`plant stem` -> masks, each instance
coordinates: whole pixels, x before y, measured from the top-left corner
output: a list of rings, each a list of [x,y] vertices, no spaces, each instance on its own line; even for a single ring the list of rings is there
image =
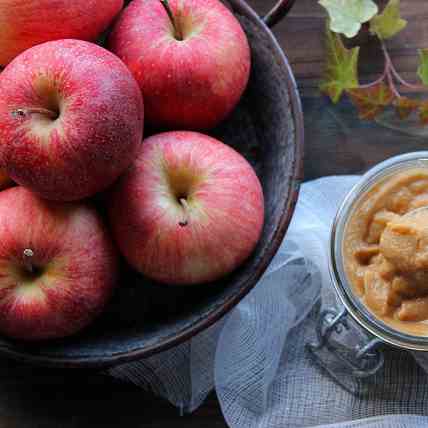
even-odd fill
[[[383,40],[381,40],[381,46],[385,59],[385,76],[387,80],[389,88],[394,95],[399,98],[401,97],[395,85],[393,77],[391,72],[391,68],[393,68],[393,65],[385,44]]]
[[[405,87],[406,87],[413,90],[419,90],[424,89],[424,85],[413,84],[408,82],[400,76],[400,75],[394,66],[391,58],[387,49],[385,42],[381,39],[381,45],[382,49],[390,75],[391,75],[391,80],[393,76],[400,84],[401,84]],[[395,84],[394,87],[395,89]]]
[[[38,114],[46,116],[53,120],[57,119],[58,117],[58,113],[48,109],[35,107],[33,108],[20,108],[13,111],[12,110],[12,115],[15,117],[25,117],[32,114]]]
[[[33,250],[29,249],[25,249],[23,252],[23,259],[24,265],[26,269],[29,273],[33,273],[33,269],[32,258],[34,255],[34,254]]]
[[[408,82],[402,78],[394,66],[384,41],[380,40],[382,51],[384,55],[385,61],[385,65],[384,70],[382,74],[379,78],[372,82],[358,86],[361,88],[367,89],[376,85],[386,80],[391,91],[397,98],[401,97],[401,95],[398,91],[394,81],[394,79],[402,85],[407,88],[414,90],[422,90],[426,89],[423,85],[413,84]]]
[[[386,76],[389,88],[396,98],[401,98],[401,94],[398,91],[394,82],[393,77],[391,73],[390,69],[388,69]]]
[[[365,89],[375,86],[375,85],[380,83],[385,80],[386,76],[386,72],[384,69],[384,71],[380,77],[374,81],[369,83],[363,84],[361,84],[357,87]]]
[[[360,85],[358,86],[361,88],[362,88],[366,89],[374,86],[384,81],[387,77],[390,61],[389,61],[385,58],[384,70],[383,71],[380,77],[374,81],[366,84]]]
[[[410,89],[417,90],[426,90],[425,86],[421,84],[414,84],[406,81],[406,80],[402,78],[395,68],[391,62],[391,67],[390,69],[392,73],[396,80],[404,86]]]
[[[188,217],[189,219],[189,214],[190,208],[186,199],[184,198],[180,198],[179,201],[183,208],[184,213],[183,220],[180,221],[179,224],[182,228],[183,227],[187,226],[189,222]]]
[[[175,34],[175,38],[180,41],[184,41],[182,40],[184,39],[182,30],[180,26],[177,22],[169,4],[169,0],[160,0],[160,1],[166,12],[171,22],[174,29]]]

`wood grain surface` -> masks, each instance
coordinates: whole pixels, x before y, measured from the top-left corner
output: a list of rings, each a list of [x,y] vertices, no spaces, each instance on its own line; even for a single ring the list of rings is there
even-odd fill
[[[37,369],[3,360],[0,365],[0,427],[15,428],[82,428],[98,426],[102,427],[217,428],[226,426],[214,394],[210,396],[204,405],[193,415],[181,417],[171,405],[131,385],[126,385],[92,372]],[[302,96],[305,115],[306,139],[305,171],[306,179],[332,174],[359,173],[369,166],[394,154],[426,148],[426,139],[418,137],[409,137],[401,133],[389,130],[375,123],[361,122],[356,119],[354,108],[347,102],[334,106],[318,93],[317,86],[323,62],[322,34],[324,25],[323,12],[315,0],[296,0],[296,5],[288,18],[277,26],[275,32],[293,67]],[[414,81],[417,61],[416,49],[428,45],[428,3],[424,0],[402,0],[403,15],[410,21],[408,28],[395,40],[389,43],[394,64],[408,80]],[[373,78],[381,72],[382,64],[379,47],[372,38],[363,38],[361,73],[363,80]],[[266,12],[273,0],[247,0],[260,13]]]

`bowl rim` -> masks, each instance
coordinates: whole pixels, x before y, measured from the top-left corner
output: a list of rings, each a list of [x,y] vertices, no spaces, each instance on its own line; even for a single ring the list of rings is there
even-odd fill
[[[262,19],[244,0],[228,0],[233,3],[232,8],[237,12],[249,18],[261,28],[269,39],[275,58],[285,71],[287,76],[286,83],[289,96],[289,102],[295,129],[295,138],[292,156],[292,172],[290,176],[289,195],[283,203],[281,219],[276,229],[270,246],[263,256],[262,260],[239,292],[227,298],[223,304],[210,313],[205,318],[199,319],[176,334],[162,339],[159,343],[147,347],[124,351],[114,352],[108,356],[66,357],[52,357],[35,353],[31,354],[9,348],[0,347],[0,354],[10,357],[16,360],[46,367],[67,368],[106,368],[149,357],[167,350],[184,342],[210,327],[233,309],[256,285],[280,247],[293,215],[303,177],[304,126],[302,106],[296,82],[288,60],[284,52],[272,32]]]

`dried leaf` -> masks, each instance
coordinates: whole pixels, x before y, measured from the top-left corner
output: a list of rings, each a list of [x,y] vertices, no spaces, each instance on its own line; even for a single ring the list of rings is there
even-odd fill
[[[396,111],[400,119],[404,119],[406,118],[414,111],[419,107],[420,103],[420,102],[411,99],[403,96],[401,96],[395,100],[394,105],[396,109]]]
[[[417,68],[417,73],[423,83],[423,84],[428,86],[428,49],[419,49],[419,61],[420,59],[418,70]]]
[[[388,39],[394,36],[406,27],[407,21],[401,18],[400,13],[400,0],[390,0],[386,6],[381,14],[377,15],[371,20],[370,25],[370,31],[375,34],[381,39]]]
[[[320,84],[320,90],[329,96],[334,103],[338,102],[344,90],[355,88],[359,86],[357,67],[358,63],[359,47],[348,49],[345,48],[341,39],[340,35],[332,32],[327,27],[326,32],[326,64],[323,78]]]
[[[348,92],[352,101],[359,111],[359,117],[362,119],[373,119],[384,110],[386,106],[390,105],[393,101],[395,97],[390,88],[382,82],[373,86],[362,88],[349,89]]]
[[[428,123],[428,101],[424,101],[420,103],[419,110],[419,117],[422,124],[427,125]]]
[[[327,10],[330,18],[330,29],[337,33],[341,33],[350,38],[355,36],[359,32],[362,23],[366,22],[373,18],[378,12],[378,6],[371,0],[319,0],[319,4]]]

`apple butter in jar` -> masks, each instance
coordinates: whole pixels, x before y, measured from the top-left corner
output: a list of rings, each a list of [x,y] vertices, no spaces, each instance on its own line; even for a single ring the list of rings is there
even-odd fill
[[[372,313],[393,328],[409,334],[428,336],[428,167],[408,166],[386,175],[366,190],[355,206],[346,226],[342,246],[345,271],[354,291]]]

